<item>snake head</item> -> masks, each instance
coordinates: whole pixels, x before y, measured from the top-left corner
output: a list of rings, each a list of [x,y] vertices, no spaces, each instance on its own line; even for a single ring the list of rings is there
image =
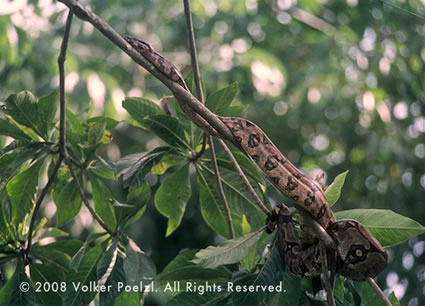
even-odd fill
[[[134,48],[139,51],[147,51],[151,52],[152,51],[152,47],[147,43],[143,41],[136,38],[132,37],[128,35],[123,35],[123,38]]]
[[[380,244],[361,224],[353,220],[343,220],[332,223],[328,228],[327,231],[332,237],[336,244],[338,256],[336,269],[338,273],[348,278],[355,280],[364,280],[369,277],[373,278],[383,270],[387,264],[387,255],[384,248]]]

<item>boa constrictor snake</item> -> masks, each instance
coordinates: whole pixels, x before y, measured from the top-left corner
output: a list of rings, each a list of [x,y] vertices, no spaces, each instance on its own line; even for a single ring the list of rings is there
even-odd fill
[[[251,122],[241,118],[225,117],[217,116],[230,130],[240,146],[252,159],[279,191],[293,200],[297,209],[302,212],[307,212],[322,226],[335,242],[337,254],[336,263],[336,272],[348,278],[356,280],[363,280],[369,277],[374,277],[384,269],[387,263],[387,255],[384,249],[376,239],[359,223],[353,220],[347,220],[335,221],[321,186],[298,169],[288,160],[282,154],[259,127]],[[301,213],[299,214],[300,232],[300,240],[295,234],[291,212],[284,204],[278,204],[266,219],[267,232],[272,232],[277,225],[278,229],[278,237],[280,244],[280,253],[293,274],[300,277],[310,277],[321,273],[321,266],[319,246],[312,230],[305,223]],[[135,38],[125,35],[124,39],[157,69],[166,76],[188,90],[183,78],[177,67],[157,52],[147,43]],[[212,135],[218,135],[217,131],[202,117],[189,106],[177,99],[179,105],[192,121],[208,133]]]

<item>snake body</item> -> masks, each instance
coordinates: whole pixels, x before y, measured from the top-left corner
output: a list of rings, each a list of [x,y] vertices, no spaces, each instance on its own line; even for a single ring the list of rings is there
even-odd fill
[[[166,59],[160,54],[153,49],[149,44],[141,40],[132,37],[124,34],[123,38],[135,49],[144,57],[157,69],[162,73],[188,91],[189,91],[184,79],[179,70],[175,65]],[[183,111],[194,123],[200,127],[206,132],[211,135],[218,135],[217,131],[203,118],[190,107],[186,104],[182,102],[178,99],[176,99],[180,107]]]
[[[217,116],[229,128],[239,145],[252,159],[259,167],[265,175],[276,187],[279,191],[293,200],[297,209],[310,214],[327,232],[333,239],[336,245],[337,254],[336,271],[348,278],[356,280],[363,280],[369,277],[374,277],[384,269],[387,263],[387,255],[384,249],[374,237],[359,223],[353,220],[343,220],[335,222],[332,213],[322,189],[317,183],[299,170],[288,160],[282,154],[260,128],[250,121],[240,118]],[[300,218],[301,235],[299,240],[295,234],[291,213],[285,205],[279,203],[267,219],[268,231],[271,232],[277,225],[282,256],[293,274],[302,277],[311,277],[321,272],[321,267],[319,247],[314,234],[310,228],[304,224],[301,213]],[[159,71],[188,90],[183,78],[177,67],[157,52],[147,43],[127,35],[123,38],[154,66]],[[199,126],[208,133],[212,135],[217,135],[217,131],[203,118],[185,103],[177,100],[183,111]]]

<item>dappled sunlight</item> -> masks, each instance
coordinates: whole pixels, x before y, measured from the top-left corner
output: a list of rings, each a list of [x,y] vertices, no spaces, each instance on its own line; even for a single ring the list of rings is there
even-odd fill
[[[103,109],[106,95],[106,88],[103,82],[99,77],[97,74],[93,73],[88,76],[87,83],[87,87],[89,95],[93,102],[93,104],[97,113],[103,113]]]
[[[251,63],[251,72],[253,76],[253,82],[255,87],[258,92],[262,95],[278,96],[285,85],[285,81],[283,76],[279,69],[270,67],[263,62],[256,60]]]

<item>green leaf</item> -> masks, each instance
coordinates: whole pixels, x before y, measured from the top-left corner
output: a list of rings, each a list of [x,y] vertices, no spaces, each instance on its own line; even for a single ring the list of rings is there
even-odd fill
[[[55,283],[59,285],[58,290],[53,290],[56,288],[50,288],[50,290],[42,290],[35,293],[40,298],[44,305],[61,305],[62,300],[60,294],[62,290],[65,290],[65,286],[61,286],[61,283],[64,282],[69,270],[69,261],[70,259],[68,255],[59,250],[55,250],[47,252],[41,252],[42,248],[38,248],[37,252],[31,252],[38,260],[34,260],[30,265],[31,273],[31,277],[34,282],[46,283],[45,286],[54,286]]]
[[[361,292],[362,304],[362,305],[366,306],[370,305],[377,306],[384,306],[384,304],[382,300],[371,287],[367,282],[362,282]]]
[[[9,305],[12,293],[14,282],[12,277],[11,279],[7,280],[5,284],[3,286],[0,291],[0,305]]]
[[[127,203],[133,206],[131,207],[122,207],[124,208],[116,207],[115,210],[119,221],[121,224],[125,220],[125,227],[135,222],[139,219],[146,209],[146,205],[149,201],[151,196],[151,190],[149,186],[146,181],[142,181],[141,183],[137,185],[135,184],[130,186],[128,195],[127,196]]]
[[[224,192],[226,196],[230,210],[236,237],[241,236],[243,231],[242,227],[243,217],[245,215],[252,229],[256,230],[264,225],[264,214],[254,201],[246,186],[237,173],[223,168],[219,168]],[[226,213],[220,196],[217,190],[217,185],[213,170],[208,168],[204,167],[202,172],[198,170],[198,183],[200,187],[200,194],[201,214],[208,225],[217,233],[225,237],[230,237],[226,220]],[[262,193],[257,183],[248,177],[258,195],[261,197]]]
[[[156,115],[163,115],[164,113],[158,105],[151,101],[143,98],[131,97],[126,97],[122,104],[123,108],[127,110],[127,111],[141,126],[145,128],[145,121],[146,117]]]
[[[169,168],[177,165],[184,161],[186,157],[182,155],[177,153],[173,150],[171,150],[171,151],[164,154],[159,163],[157,163],[152,167],[151,172],[154,174],[159,175],[163,175]]]
[[[162,286],[169,282],[179,281],[181,284],[181,288],[186,288],[186,282],[201,284],[212,280],[218,284],[225,284],[231,279],[231,275],[229,272],[219,269],[205,269],[191,262],[198,250],[188,250],[181,253],[175,257],[155,279],[155,282],[160,284]]]
[[[105,179],[111,180],[115,180],[115,175],[114,171],[106,166],[103,165],[101,166],[89,168],[89,171],[93,173],[99,177]]]
[[[400,244],[409,239],[425,232],[425,227],[410,218],[397,214],[390,210],[370,209],[354,209],[335,213],[335,217],[339,220],[344,219],[352,219],[356,220],[366,227],[375,238],[380,242],[383,247],[388,247]]]
[[[41,136],[45,136],[40,130],[39,111],[37,105],[37,99],[31,92],[27,91],[22,91],[8,97],[5,102],[6,106],[5,112],[13,118],[16,122],[34,130],[37,134]]]
[[[99,216],[111,229],[115,229],[117,224],[115,214],[113,207],[111,203],[112,203],[110,192],[104,184],[104,183],[99,180],[94,176],[90,174],[90,180],[92,188],[94,204],[95,204],[95,211]]]
[[[184,292],[179,294],[169,301],[165,306],[179,306],[183,305],[188,306],[203,306],[210,305],[208,306],[217,305],[228,305],[225,300],[230,294],[229,292],[225,292],[225,288],[222,288],[221,292],[207,292],[201,295],[200,293],[196,292]]]
[[[239,285],[242,286],[253,286],[256,288],[267,288],[268,286],[272,286],[276,292],[281,292],[287,288],[283,288],[282,283],[284,272],[284,264],[281,257],[277,243],[274,243],[271,251],[266,261],[257,274],[250,274],[243,270],[236,273],[232,280],[235,286]],[[232,294],[232,298],[235,305],[260,305],[261,302],[265,301],[267,302],[269,298],[274,292],[270,290],[257,290],[254,292],[236,292]]]
[[[101,120],[94,121],[96,122],[90,124],[88,131],[88,144],[93,145],[101,143],[105,131],[106,125],[106,119],[104,118],[99,119]]]
[[[117,126],[119,123],[120,122],[112,118],[105,116],[96,116],[90,118],[86,121],[89,125],[98,121],[101,120],[105,119],[106,121],[106,129],[110,130]]]
[[[394,291],[392,292],[391,293],[388,298],[389,298],[390,301],[393,306],[399,306],[401,305],[400,302],[395,295]]]
[[[144,304],[142,303],[141,302],[140,293],[136,292],[134,292],[130,293],[123,290],[122,290],[121,294],[117,297],[114,300],[111,305],[114,306],[123,306],[121,305],[130,306],[140,306]]]
[[[141,283],[145,286],[149,285],[155,276],[156,274],[156,269],[155,265],[150,257],[145,254],[137,245],[134,241],[130,239],[125,251],[126,255],[124,260],[124,264],[125,278],[128,285],[133,286],[137,285],[137,287]]]
[[[49,227],[47,228],[43,228],[38,232],[36,236],[34,236],[33,241],[35,242],[42,239],[50,237],[51,238],[68,237],[69,235],[70,234],[66,232],[54,227]]]
[[[225,115],[228,108],[232,102],[236,95],[238,90],[238,83],[236,82],[227,87],[217,90],[207,97],[206,106],[213,112],[221,115]]]
[[[124,272],[123,261],[123,252],[119,248],[119,238],[120,237],[116,236],[112,243],[106,251],[101,258],[99,263],[97,267],[98,286],[104,286],[109,289],[104,292],[100,291],[100,305],[106,305],[110,302],[121,293],[119,286],[121,285],[126,286],[126,280]]]
[[[162,157],[171,148],[167,147],[159,147],[147,153],[143,152],[128,155],[120,159],[117,163],[116,169],[117,173],[117,177],[122,176],[122,183],[124,188],[127,188],[131,185],[135,184],[135,185],[139,184],[141,179],[144,179],[145,175],[150,171],[154,163]]]
[[[36,163],[26,170],[22,172],[9,181],[6,187],[8,196],[10,200],[11,208],[11,219],[12,223],[16,225],[23,220],[26,214],[30,212],[33,208],[34,202],[38,187],[39,173],[43,162],[41,161]]]
[[[83,140],[84,135],[84,131],[83,127],[79,118],[69,110],[67,108],[66,113],[67,132],[66,130],[67,138],[75,145],[76,145],[80,144]]]
[[[254,179],[255,181],[264,185],[264,177],[262,173],[256,165],[243,153],[239,151],[231,149],[233,155],[244,172],[247,175]],[[227,155],[223,150],[217,154],[217,159],[219,166],[220,166],[233,171],[235,170],[233,163],[229,159]]]
[[[166,236],[169,236],[179,226],[184,214],[187,203],[191,196],[191,189],[189,173],[189,164],[187,164],[177,171],[167,176],[158,189],[155,195],[155,206],[161,214],[168,218],[168,224]]]
[[[32,252],[41,252],[42,254],[48,252],[52,252],[56,250],[60,250],[62,252],[66,254],[71,258],[76,253],[77,253],[83,244],[80,240],[74,239],[65,239],[67,240],[63,240],[57,241],[44,245],[35,244],[32,249]]]
[[[40,130],[47,138],[51,129],[55,123],[55,118],[58,107],[59,98],[57,90],[53,92],[46,96],[40,98],[37,105],[40,125]]]
[[[215,268],[222,265],[231,264],[235,263],[241,260],[247,253],[249,249],[260,237],[262,233],[263,229],[261,229],[254,232],[245,235],[239,238],[227,240],[221,245],[216,247],[211,246],[198,252],[192,262],[200,265],[205,268]]]
[[[294,276],[290,271],[286,270],[283,279],[282,283],[283,291],[276,294],[272,297],[268,305],[273,306],[281,306],[304,305],[309,305],[312,303],[302,303],[299,298],[305,297],[305,292],[311,292],[311,283],[312,283],[310,279],[306,280],[301,279]],[[304,286],[306,282],[309,286]]]
[[[326,188],[325,192],[324,192],[329,205],[331,207],[336,203],[339,198],[341,194],[341,190],[344,184],[347,175],[349,171],[349,170],[346,171],[336,176],[333,182]]]
[[[18,306],[35,305],[35,293],[27,276],[25,270],[24,264],[21,259],[18,259],[14,275],[11,280],[12,284],[9,306]],[[21,290],[23,284],[28,285],[24,288],[29,288],[29,291]]]
[[[80,265],[82,259],[87,249],[87,242],[81,246],[81,247],[74,255],[71,260],[69,265],[72,270],[73,268],[76,272],[77,271]]]
[[[94,290],[90,290],[86,292],[82,291],[84,286],[89,286],[91,282],[96,283],[97,280],[96,275],[96,267],[99,260],[104,252],[104,248],[103,244],[99,244],[94,247],[86,252],[83,257],[77,271],[70,270],[67,276],[66,282],[67,286],[66,291],[62,296],[63,304],[68,306],[87,305],[94,299],[97,294]]]
[[[16,139],[27,140],[31,140],[31,137],[26,134],[19,128],[15,125],[6,120],[0,118],[0,135],[8,136],[13,138]]]
[[[69,182],[63,182],[65,186],[62,184],[56,184],[54,189],[52,191],[52,197],[54,202],[56,206],[56,227],[61,227],[62,226],[74,218],[79,212],[82,204],[80,196],[77,185],[75,183],[73,179]]]
[[[154,116],[150,116],[145,119],[145,123],[148,128],[159,137],[166,142],[172,146],[180,145],[189,149],[189,145],[186,143],[183,128],[179,121],[172,117],[165,115],[156,115]]]

